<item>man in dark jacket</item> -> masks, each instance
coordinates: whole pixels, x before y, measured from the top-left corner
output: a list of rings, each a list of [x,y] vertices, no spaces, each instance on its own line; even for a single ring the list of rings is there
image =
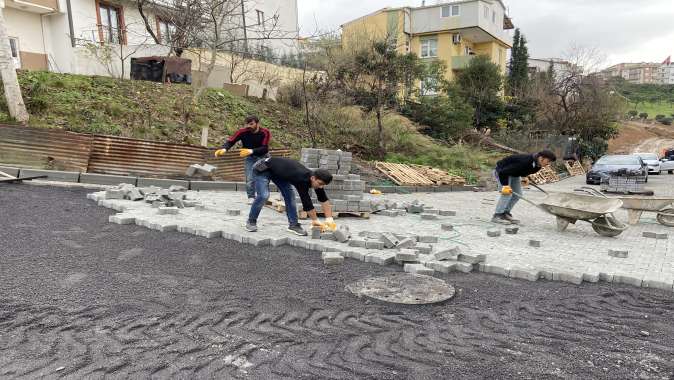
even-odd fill
[[[266,158],[258,161],[254,166],[253,173],[256,197],[251,207],[246,227],[249,232],[257,231],[257,219],[269,196],[269,181],[274,182],[284,198],[289,226],[287,230],[303,237],[308,234],[298,222],[297,209],[295,202],[295,196],[294,187],[299,195],[304,210],[312,220],[312,225],[323,230],[336,230],[336,225],[332,216],[332,209],[324,187],[332,181],[332,174],[326,170],[320,169],[312,171],[295,160],[284,158]],[[325,214],[325,223],[320,223],[310,195],[310,189],[314,190]]]
[[[258,116],[248,116],[245,120],[245,127],[238,130],[235,134],[228,138],[221,148],[214,153],[216,157],[222,156],[240,140],[244,149],[240,149],[240,157],[245,157],[245,166],[246,190],[249,204],[252,204],[255,197],[255,190],[253,182],[253,164],[268,154],[268,148],[271,137],[269,130],[261,127]]]
[[[513,192],[522,195],[521,178],[535,173],[557,160],[554,153],[548,150],[544,150],[535,154],[528,154],[512,155],[503,159],[498,162],[494,171],[494,176],[498,183],[501,195],[496,207],[497,208],[491,222],[503,224],[516,224],[520,222],[512,217],[511,211],[519,199],[519,196],[513,196]]]

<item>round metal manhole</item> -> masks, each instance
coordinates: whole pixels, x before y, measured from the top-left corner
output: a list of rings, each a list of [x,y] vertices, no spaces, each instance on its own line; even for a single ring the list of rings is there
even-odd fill
[[[452,298],[455,294],[455,288],[444,281],[431,276],[402,273],[397,273],[389,275],[361,280],[346,286],[346,290],[359,297],[367,297],[386,302],[406,304],[428,304],[441,302]]]

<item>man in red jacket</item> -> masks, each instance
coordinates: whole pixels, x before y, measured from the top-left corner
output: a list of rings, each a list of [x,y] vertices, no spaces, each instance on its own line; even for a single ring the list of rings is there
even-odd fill
[[[245,120],[245,127],[238,130],[235,134],[228,138],[221,148],[215,152],[215,157],[221,157],[239,141],[241,141],[243,149],[240,150],[240,157],[245,157],[245,167],[246,189],[248,200],[248,204],[252,204],[255,198],[255,187],[253,181],[253,165],[260,159],[268,155],[269,146],[271,135],[269,130],[261,127],[259,118],[256,116],[248,116]]]

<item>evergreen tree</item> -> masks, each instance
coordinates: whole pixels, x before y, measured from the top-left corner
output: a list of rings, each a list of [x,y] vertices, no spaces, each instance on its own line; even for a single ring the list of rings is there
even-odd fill
[[[520,31],[519,29],[516,29],[509,68],[508,87],[508,93],[513,96],[519,96],[525,92],[529,82],[528,69],[528,61],[529,57],[526,38]]]

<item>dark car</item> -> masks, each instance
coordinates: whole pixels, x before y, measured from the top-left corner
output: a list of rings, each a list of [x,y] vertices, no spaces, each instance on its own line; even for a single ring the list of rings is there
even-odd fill
[[[593,166],[586,176],[586,184],[600,184],[602,177],[607,176],[609,172],[624,170],[631,172],[637,172],[644,177],[646,182],[648,177],[648,168],[640,157],[635,155],[607,155],[600,158]]]

